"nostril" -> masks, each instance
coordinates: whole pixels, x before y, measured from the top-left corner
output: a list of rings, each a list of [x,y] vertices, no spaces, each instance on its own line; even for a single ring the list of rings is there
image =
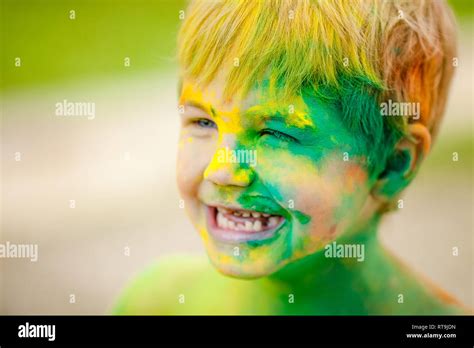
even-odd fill
[[[219,186],[223,186],[227,185],[230,181],[230,173],[222,169],[212,170],[206,170],[204,173],[204,179],[208,180]]]
[[[253,182],[254,178],[254,173],[252,169],[248,168],[242,168],[233,164],[228,164],[224,165],[221,165],[217,167],[210,165],[207,167],[204,173],[204,179],[210,181],[216,185],[223,186],[237,186],[244,187],[248,186]]]

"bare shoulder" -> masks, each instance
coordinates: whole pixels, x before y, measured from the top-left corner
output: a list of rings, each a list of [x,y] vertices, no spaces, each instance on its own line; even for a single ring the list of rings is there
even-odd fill
[[[425,289],[425,290],[436,304],[440,314],[453,315],[470,315],[474,314],[474,312],[458,300],[452,295],[445,290],[440,287],[427,278],[423,278],[422,283]]]
[[[203,274],[207,272],[210,266],[206,256],[194,255],[174,255],[162,258],[151,265],[132,280],[121,294],[112,311],[113,314],[124,315],[149,315],[158,314],[162,315],[175,314],[179,308],[179,304],[186,302],[186,294],[190,292],[190,288],[202,281]]]
[[[427,315],[455,315],[472,314],[472,310],[464,305],[453,296],[436,284],[423,274],[415,270],[400,259],[389,254],[389,266],[386,273],[392,276],[387,280],[385,288],[390,295],[392,305],[388,306],[390,314]]]

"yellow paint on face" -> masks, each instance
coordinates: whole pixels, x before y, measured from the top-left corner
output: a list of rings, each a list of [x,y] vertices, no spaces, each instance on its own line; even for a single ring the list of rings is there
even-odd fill
[[[250,179],[250,174],[248,170],[245,170],[239,167],[238,164],[219,161],[219,151],[223,151],[232,150],[235,146],[236,140],[244,130],[241,122],[240,111],[239,107],[234,107],[231,111],[225,112],[217,112],[213,119],[217,126],[218,130],[218,147],[215,152],[210,163],[209,164],[203,174],[205,179],[212,173],[221,170],[227,172],[232,176],[231,180],[234,182],[248,182]]]
[[[305,128],[306,127],[317,128],[308,112],[308,108],[300,96],[298,99],[287,102],[266,101],[264,104],[251,107],[245,112],[248,114],[264,118],[273,115],[280,114],[285,117],[285,124],[289,127]]]
[[[211,260],[221,269],[232,275],[244,274],[253,275],[268,274],[285,264],[321,249],[325,242],[333,238],[333,231],[340,232],[332,228],[335,209],[341,205],[337,198],[346,192],[345,188],[352,193],[357,186],[357,180],[347,180],[347,176],[336,175],[347,165],[340,161],[339,152],[329,159],[328,165],[320,162],[330,148],[303,146],[271,137],[258,137],[263,127],[273,128],[275,122],[277,129],[288,127],[303,129],[309,128],[323,132],[327,129],[326,124],[318,124],[319,118],[311,118],[319,109],[310,111],[302,96],[296,95],[289,99],[273,97],[264,91],[254,90],[244,99],[235,96],[232,100],[224,100],[218,84],[211,83],[207,88],[201,88],[195,83],[188,81],[183,86],[180,103],[198,105],[204,112],[195,114],[197,118],[208,118],[216,123],[218,134],[213,127],[202,140],[182,132],[184,145],[189,141],[196,140],[188,149],[189,159],[194,168],[200,168],[193,173],[193,182],[201,182],[202,192],[189,189],[188,198],[192,193],[194,201],[217,202],[248,204],[242,199],[254,175],[258,189],[270,196],[287,211],[290,223],[283,227],[281,237],[267,243],[240,245],[239,256],[234,256],[234,246],[214,240],[207,227],[206,211],[196,204],[195,217],[200,234]],[[238,163],[230,163],[219,158],[219,150],[226,149],[253,148],[259,151],[257,168],[250,168]],[[289,199],[294,199],[294,207],[288,209]],[[330,141],[335,144],[338,138],[331,134]],[[349,210],[350,206],[344,206],[343,213]],[[303,221],[301,215],[312,218]],[[232,182],[218,182],[223,178]],[[272,121],[272,116],[277,116],[277,122]],[[322,157],[312,152],[323,153]],[[325,112],[325,107],[319,112]]]
[[[208,115],[217,124],[220,136],[223,134],[232,134],[237,135],[243,131],[241,116],[241,112],[238,101],[232,102],[228,102],[225,104],[220,103],[220,95],[212,88],[207,88],[204,92],[200,89],[193,86],[190,82],[184,83],[179,103],[183,105],[187,102],[189,102],[200,105]]]
[[[223,105],[219,100],[220,95],[211,88],[207,88],[204,92],[200,89],[188,82],[183,85],[182,93],[180,99],[180,104],[184,104],[188,102],[195,104],[200,105],[210,118],[216,123],[218,131],[218,138],[217,142],[218,146],[212,158],[203,175],[206,179],[210,174],[219,170],[223,170],[232,175],[232,180],[238,182],[251,180],[249,171],[241,168],[232,163],[220,163],[218,159],[219,150],[224,150],[227,148],[231,151],[235,146],[236,140],[244,130],[242,123],[241,111],[239,102],[228,102]]]
[[[256,88],[254,91],[256,98],[260,101],[257,106],[251,108],[247,111],[253,110],[258,114],[262,116],[273,114],[280,114],[285,116],[285,122],[288,127],[294,127],[301,128],[310,127],[315,128],[315,124],[310,116],[308,107],[301,96],[294,96],[291,98],[286,97],[280,93],[281,89],[274,77],[270,77],[268,80],[268,88]]]
[[[300,128],[310,127],[314,127],[314,124],[312,120],[308,114],[304,112],[296,111],[294,113],[289,115],[287,119],[287,124],[290,126],[294,126]]]
[[[209,239],[207,229],[206,227],[202,227],[201,229],[200,227],[198,231],[204,243],[207,244],[208,242],[208,237]]]
[[[191,83],[187,82],[183,84],[180,98],[179,99],[179,104],[182,105],[189,101],[195,101],[197,102],[204,107],[205,111],[209,113],[210,116],[211,114],[211,106],[209,102],[206,102],[206,98],[204,98],[203,92],[202,90],[198,88],[194,88],[194,87]]]
[[[231,175],[230,181],[234,183],[242,183],[242,186],[252,181],[252,175],[250,170],[246,168],[239,167],[239,164],[231,163],[221,163],[217,160],[217,156],[215,154],[203,174],[204,179],[206,179],[213,173],[217,171],[225,171]]]
[[[271,93],[257,89],[248,96],[245,101],[238,99],[224,101],[219,89],[211,85],[204,89],[194,85],[191,81],[186,81],[183,85],[180,100],[181,104],[189,103],[193,105],[197,105],[216,123],[218,131],[217,147],[210,161],[203,174],[204,179],[208,179],[211,174],[219,171],[223,171],[230,175],[230,180],[236,183],[247,183],[251,182],[252,171],[247,168],[242,168],[239,164],[231,163],[223,163],[219,161],[219,150],[235,150],[237,139],[242,143],[243,135],[251,117],[260,118],[259,122],[276,115],[281,115],[288,127],[306,128],[307,127],[316,128],[306,104],[301,96],[286,101],[276,98],[270,98],[275,89],[270,88]],[[253,104],[258,104],[248,108],[244,111],[241,109]],[[193,140],[182,139],[189,142]]]
[[[180,148],[185,145],[193,142],[193,137],[189,135],[182,137],[181,138],[178,143],[178,147]]]

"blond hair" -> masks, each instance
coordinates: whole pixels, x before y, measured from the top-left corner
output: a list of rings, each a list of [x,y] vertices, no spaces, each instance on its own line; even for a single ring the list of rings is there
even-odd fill
[[[401,102],[420,102],[420,122],[424,124],[434,136],[438,128],[444,110],[453,69],[452,61],[456,53],[455,25],[452,13],[444,0],[266,0],[245,1],[237,0],[203,0],[190,2],[179,36],[179,59],[182,77],[191,77],[204,88],[221,70],[227,73],[225,92],[228,96],[238,93],[245,94],[267,74],[280,86],[281,93],[288,95],[299,92],[303,86],[310,86],[318,93],[339,101],[344,120],[355,130],[366,135],[368,145],[380,150],[370,156],[374,163],[374,155],[384,166],[383,156],[387,158],[396,140],[403,136],[407,123],[414,121],[406,117],[380,118],[379,102],[390,99]],[[237,69],[231,65],[236,57],[240,61]]]

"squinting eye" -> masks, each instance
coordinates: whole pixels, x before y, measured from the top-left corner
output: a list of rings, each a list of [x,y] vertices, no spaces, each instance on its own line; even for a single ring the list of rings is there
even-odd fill
[[[205,118],[201,118],[193,121],[197,126],[204,128],[217,128],[217,125],[211,120]]]
[[[269,135],[270,135],[280,140],[286,141],[299,142],[297,139],[287,134],[271,129],[264,129],[260,131],[260,136]]]

